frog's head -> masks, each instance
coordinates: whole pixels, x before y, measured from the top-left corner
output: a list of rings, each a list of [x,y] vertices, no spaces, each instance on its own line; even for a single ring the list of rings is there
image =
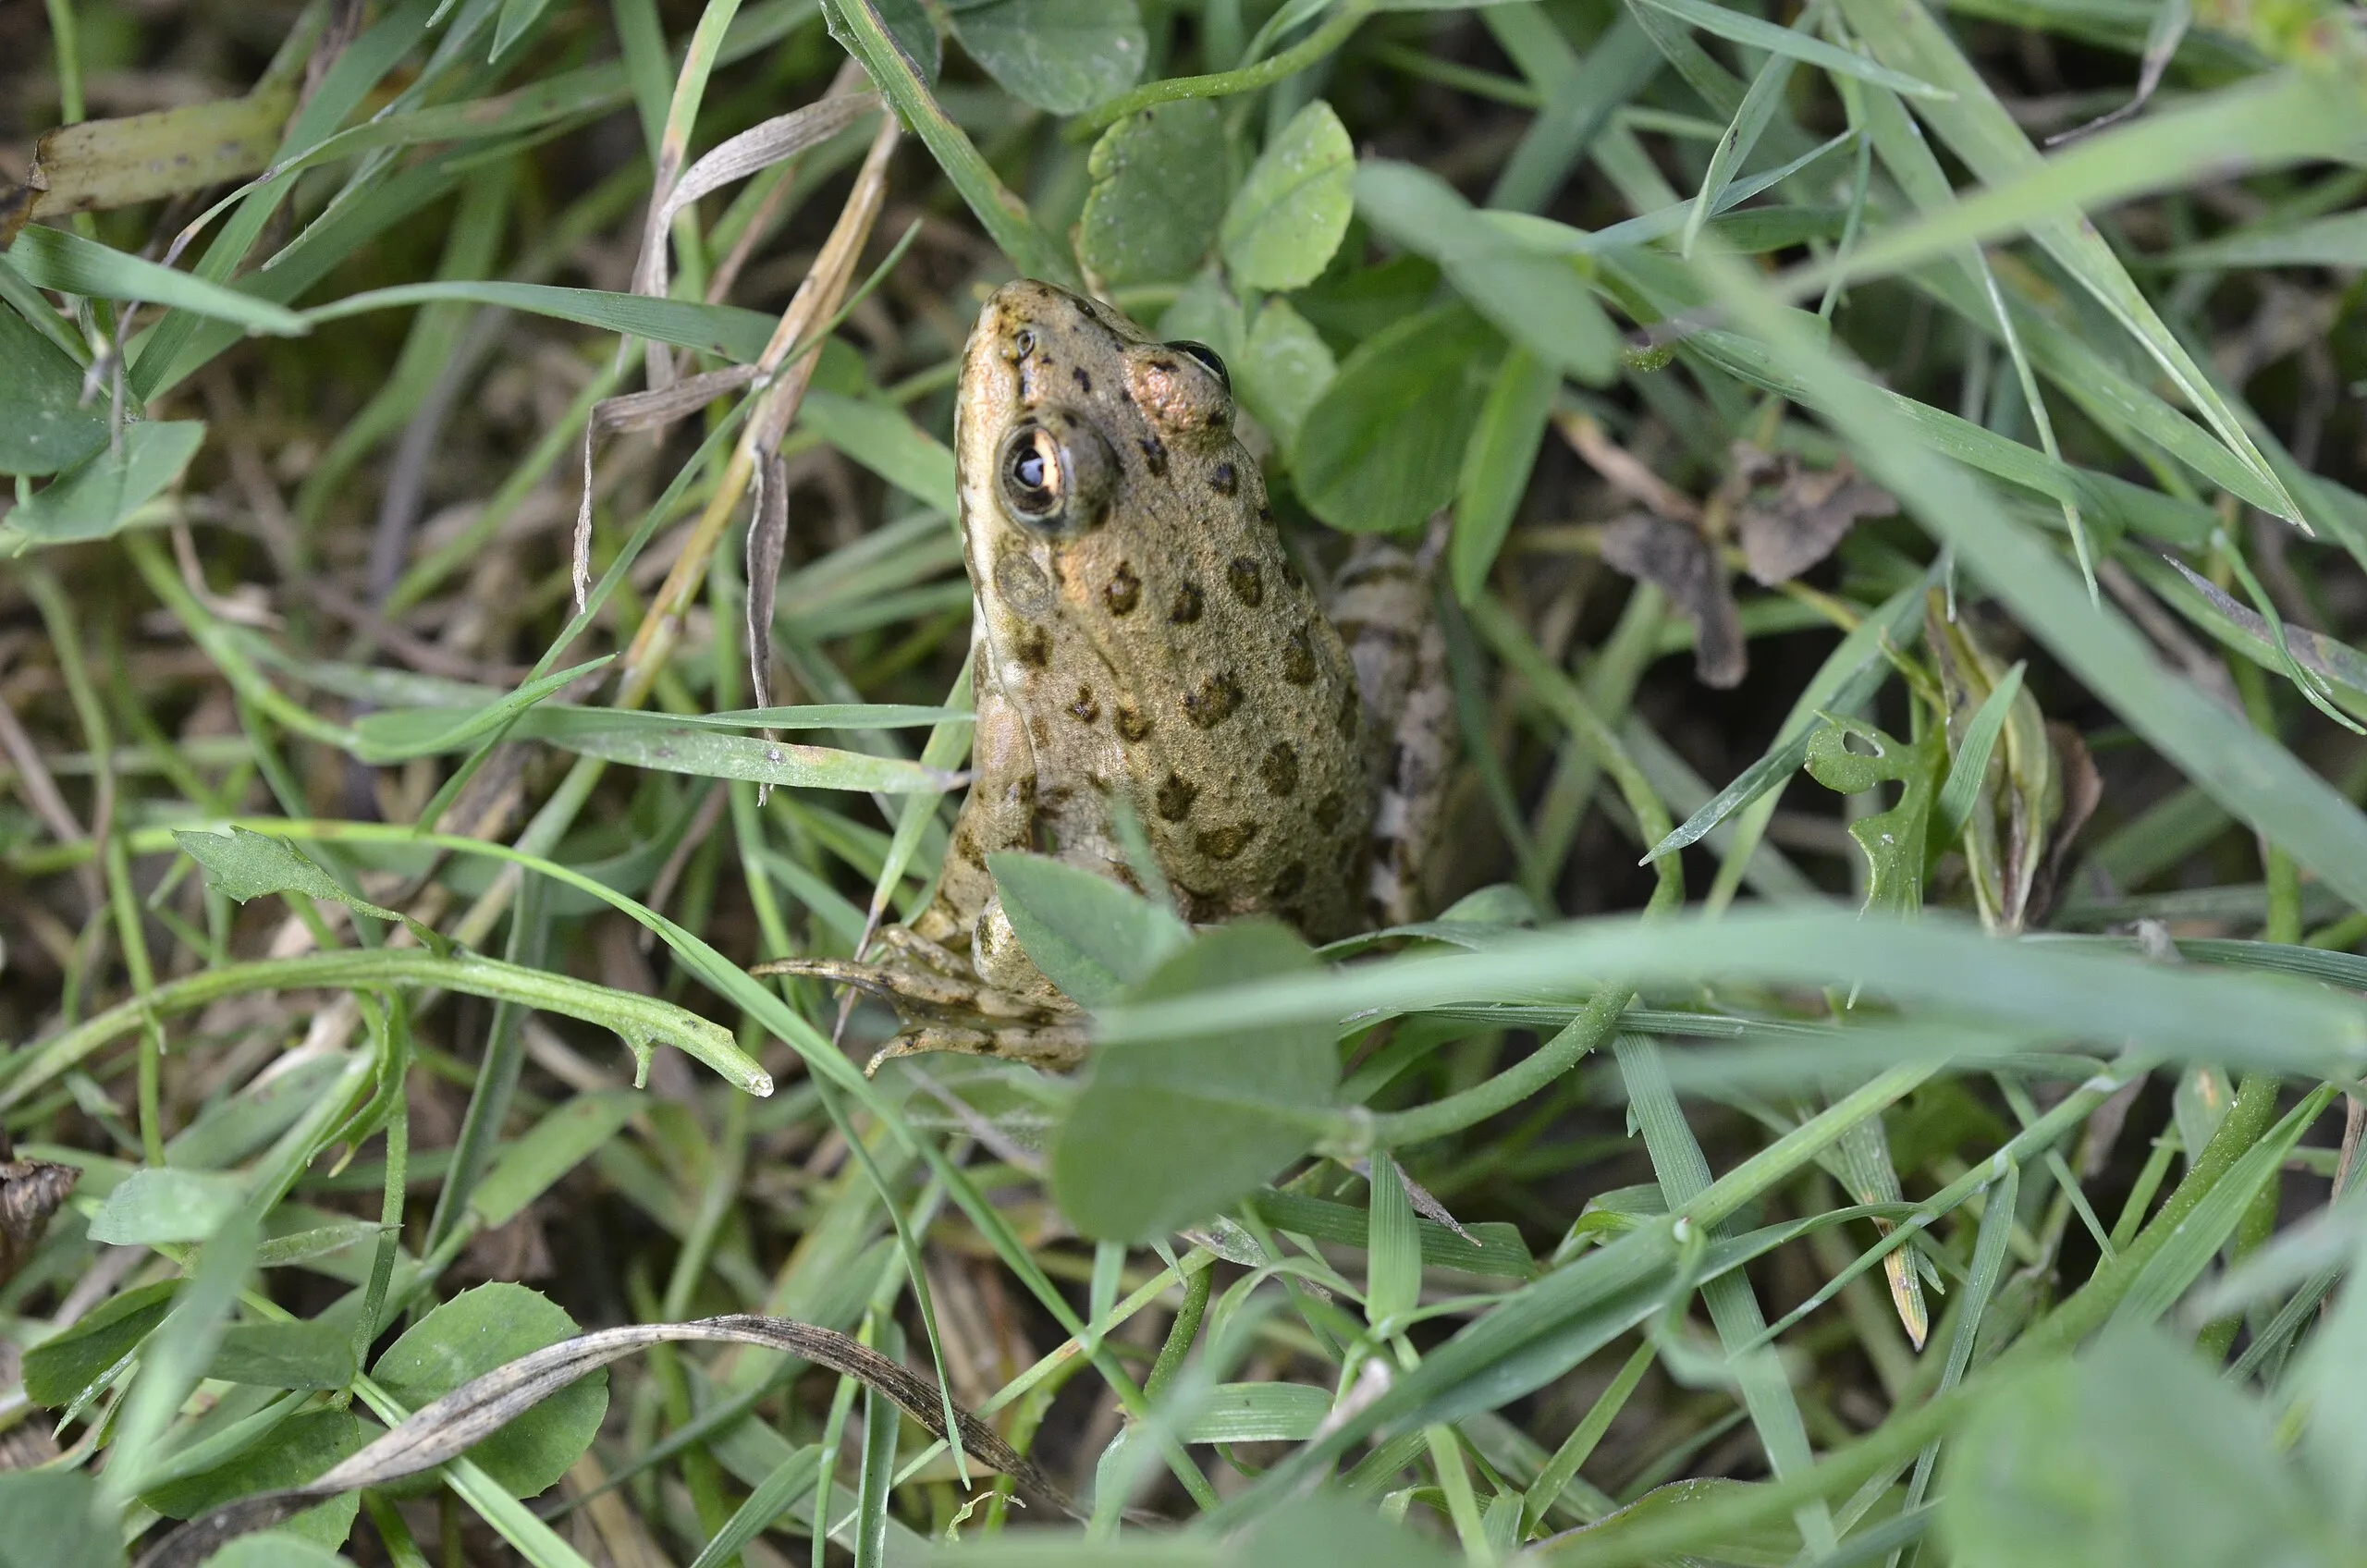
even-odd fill
[[[1096,533],[1175,527],[1174,499],[1202,490],[1214,508],[1232,511],[1250,464],[1233,435],[1233,399],[1224,367],[1214,352],[1196,343],[1158,344],[1113,310],[1048,283],[1024,279],[999,288],[985,304],[965,349],[955,432],[965,531],[975,565],[987,566],[1015,548],[1039,561],[1089,545]]]

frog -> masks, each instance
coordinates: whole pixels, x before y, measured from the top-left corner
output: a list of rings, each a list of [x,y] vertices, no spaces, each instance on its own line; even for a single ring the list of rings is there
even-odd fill
[[[1144,891],[1124,843],[1134,827],[1184,921],[1196,925],[1266,915],[1318,944],[1414,919],[1446,772],[1451,717],[1443,640],[1429,606],[1440,526],[1417,552],[1367,537],[1321,595],[1282,542],[1258,464],[1243,440],[1227,366],[1203,343],[1155,340],[1111,305],[1046,281],[1006,283],[985,300],[961,361],[954,421],[959,519],[974,605],[971,660],[975,718],[969,790],[955,817],[935,896],[916,919],[878,932],[876,960],[778,959],[750,972],[807,975],[860,987],[894,1004],[903,1030],[871,1063],[918,1051],[954,1050],[1067,1070],[1090,1049],[1085,1016],[1028,958],[1004,909],[987,859],[1000,851],[1031,851]]]

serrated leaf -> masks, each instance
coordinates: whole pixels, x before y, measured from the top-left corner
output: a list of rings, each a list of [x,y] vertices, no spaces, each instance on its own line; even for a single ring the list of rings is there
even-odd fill
[[[1085,1235],[1143,1242],[1220,1212],[1309,1148],[1331,1102],[1338,1073],[1331,1025],[1313,1023],[1246,1028],[1220,1036],[1154,1038],[1096,1047],[1082,1088],[1052,1140],[1052,1186],[1061,1208]],[[1121,998],[1131,1004],[1179,998],[1246,981],[1314,972],[1313,958],[1296,935],[1272,922],[1254,921],[1217,928],[1173,954]]]
[[[1076,114],[1132,87],[1143,69],[1149,46],[1135,0],[957,0],[948,7],[954,36],[986,72],[1021,101],[1057,114]]]
[[[1287,290],[1304,287],[1321,274],[1341,243],[1353,212],[1354,149],[1344,127],[1328,103],[1317,99],[1298,111],[1261,153],[1227,207],[1220,233],[1225,263],[1237,284],[1262,289]]]
[[[1091,184],[1080,219],[1078,252],[1085,264],[1111,284],[1175,279],[1193,274],[1213,243],[1226,206],[1225,146],[1221,116],[1213,101],[1188,99],[1149,107],[1111,126],[1094,146],[1087,167]]]
[[[117,446],[103,446],[63,472],[46,487],[6,515],[5,533],[40,545],[89,541],[114,535],[138,511],[176,482],[203,442],[206,426],[199,421],[141,422],[126,426]]]
[[[538,1292],[518,1284],[497,1282],[470,1290],[435,1307],[390,1346],[373,1367],[372,1376],[399,1405],[413,1413],[440,1396],[520,1356],[573,1336],[579,1330],[567,1313]],[[513,1497],[532,1497],[556,1483],[590,1445],[607,1407],[607,1371],[597,1369],[537,1404],[467,1451],[466,1455]]]

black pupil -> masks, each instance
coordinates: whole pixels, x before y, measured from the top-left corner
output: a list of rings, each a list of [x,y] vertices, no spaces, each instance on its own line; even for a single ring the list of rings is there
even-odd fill
[[[1205,344],[1193,340],[1177,340],[1166,346],[1188,355],[1200,362],[1230,390],[1229,372],[1221,358],[1215,350]]]
[[[1018,449],[1014,456],[1012,474],[1019,485],[1027,490],[1042,490],[1047,488],[1049,469],[1039,442],[1031,441]]]

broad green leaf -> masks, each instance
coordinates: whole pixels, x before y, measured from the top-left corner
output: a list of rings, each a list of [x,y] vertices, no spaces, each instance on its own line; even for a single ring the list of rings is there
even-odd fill
[[[1335,527],[1353,533],[1396,533],[1413,530],[1454,496],[1460,464],[1502,352],[1502,342],[1467,306],[1439,306],[1380,332],[1355,349],[1302,422],[1293,458],[1299,491],[1312,511]]]
[[[1007,851],[987,856],[1003,910],[1026,953],[1053,983],[1083,1007],[1098,1007],[1116,999],[1126,988],[1143,982],[1171,953],[1189,940],[1190,930],[1169,911],[1109,878],[1046,856]]]
[[[924,81],[935,82],[942,67],[942,41],[925,0],[874,0],[879,18],[893,45]]]
[[[5,517],[6,533],[40,545],[89,541],[114,535],[138,511],[177,481],[203,441],[206,426],[200,421],[140,422],[125,426],[117,446],[102,446]]]
[[[800,423],[893,484],[949,517],[957,511],[955,460],[950,450],[913,423],[902,411],[880,403],[816,389],[808,392],[800,408]]]
[[[103,394],[86,406],[81,403],[82,371],[72,359],[13,310],[0,304],[0,362],[9,368],[0,378],[0,473],[44,475],[72,467],[104,447],[108,435],[108,405]]]
[[[980,67],[1021,101],[1057,114],[1077,114],[1133,86],[1143,69],[1149,47],[1135,0],[952,0],[948,12],[953,33]]]
[[[315,324],[392,308],[447,300],[493,305],[702,351],[742,365],[759,360],[777,324],[774,316],[742,308],[598,290],[506,281],[445,280],[399,285],[353,294],[301,312],[304,320]]]
[[[89,1471],[78,1469],[13,1469],[0,1472],[0,1518],[9,1522],[0,1532],[0,1568],[119,1568],[125,1559],[119,1526],[99,1498],[97,1482]]]
[[[1247,326],[1240,302],[1228,291],[1220,272],[1211,267],[1188,283],[1157,323],[1157,335],[1165,340],[1188,339],[1208,345],[1236,371],[1246,354]]]
[[[356,1371],[351,1329],[329,1321],[301,1318],[281,1322],[234,1324],[225,1329],[206,1376],[231,1382],[289,1390],[338,1390],[350,1384]]]
[[[135,1171],[111,1192],[89,1224],[91,1240],[119,1246],[198,1242],[210,1238],[247,1196],[247,1182],[231,1175],[166,1169],[145,1169]]]
[[[245,1496],[307,1483],[365,1445],[376,1433],[375,1427],[350,1410],[317,1409],[289,1415],[235,1457],[202,1472],[168,1482],[142,1495],[141,1501],[169,1518],[189,1519]],[[273,1534],[284,1533],[325,1550],[345,1541],[359,1508],[359,1493],[349,1493],[326,1501],[276,1526]]]
[[[1086,1236],[1132,1241],[1154,1239],[1221,1210],[1306,1151],[1329,1113],[1338,1071],[1329,1023],[1303,1022],[1188,1038],[1147,1038],[1096,1047],[1084,1085],[1052,1140],[1052,1189],[1063,1211]],[[1303,943],[1285,928],[1267,921],[1220,926],[1171,955],[1124,997],[1130,1006],[1188,998],[1247,979],[1310,973],[1314,964]]]
[[[1955,1562],[1968,1568],[2212,1568],[2224,1563],[2332,1563],[2316,1543],[2335,1538],[2324,1508],[2275,1453],[2268,1414],[2185,1348],[2150,1331],[2108,1332],[2087,1355],[2023,1372],[1985,1399],[1945,1449],[1940,1521]]]
[[[96,299],[147,301],[227,322],[252,331],[279,336],[301,336],[312,330],[305,317],[283,305],[110,248],[68,231],[34,225],[23,230],[6,254],[7,262],[39,288]]]
[[[1527,491],[1561,376],[1526,348],[1515,346],[1500,365],[1465,452],[1457,486],[1450,556],[1451,577],[1459,599],[1467,604],[1481,591]]]
[[[1184,1425],[1181,1436],[1187,1442],[1300,1441],[1312,1435],[1331,1406],[1331,1397],[1327,1390],[1304,1384],[1278,1381],[1220,1384],[1208,1392]]]
[[[1284,125],[1254,163],[1225,212],[1220,237],[1225,262],[1237,284],[1260,289],[1287,290],[1304,287],[1321,274],[1341,243],[1353,212],[1354,149],[1343,125],[1330,105],[1319,99],[1306,104]]]
[[[1188,99],[1149,107],[1113,125],[1094,146],[1087,166],[1092,184],[1082,213],[1077,247],[1082,262],[1112,284],[1174,279],[1193,275],[1213,243],[1226,206],[1226,148],[1220,111],[1209,99]]]
[[[460,1385],[521,1356],[574,1336],[580,1330],[567,1313],[538,1292],[518,1284],[497,1282],[466,1291],[435,1307],[387,1348],[373,1368],[373,1377],[397,1403],[412,1413]],[[595,1370],[521,1415],[497,1432],[468,1450],[465,1456],[515,1498],[533,1497],[555,1484],[587,1449],[607,1408],[607,1371]]]
[[[1537,252],[1485,221],[1443,178],[1411,165],[1371,160],[1355,170],[1354,184],[1356,210],[1379,231],[1399,246],[1434,259],[1463,298],[1515,342],[1525,346],[1544,364],[1593,385],[1606,384],[1617,369],[1618,336],[1574,262]]]
[[[470,1207],[485,1229],[492,1229],[509,1221],[610,1139],[634,1116],[648,1109],[650,1097],[640,1091],[617,1089],[576,1096],[545,1116],[524,1134],[502,1145],[471,1198]]]
[[[1286,450],[1294,443],[1306,414],[1338,374],[1335,359],[1318,332],[1283,299],[1270,296],[1262,303],[1239,352],[1230,361],[1241,399]]]
[[[33,1403],[59,1409],[72,1403],[92,1381],[136,1348],[166,1317],[179,1281],[163,1280],[115,1294],[65,1331],[25,1352],[23,1359],[23,1389]]]

